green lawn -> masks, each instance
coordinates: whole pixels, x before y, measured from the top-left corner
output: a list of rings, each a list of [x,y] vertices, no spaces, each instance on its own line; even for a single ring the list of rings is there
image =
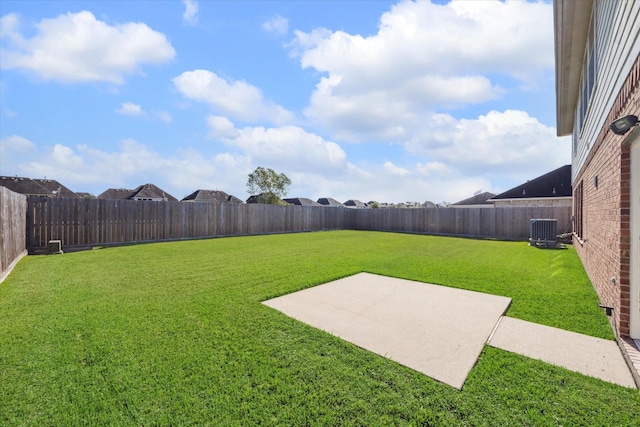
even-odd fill
[[[229,425],[537,425],[639,425],[640,396],[637,392],[487,346],[460,391],[294,320],[259,303],[263,300],[363,271],[508,296],[514,299],[507,315],[612,340],[611,330],[574,250],[540,250],[521,242],[498,242],[387,233],[340,231],[203,240],[130,246],[50,256],[25,257],[0,287],[0,425],[198,425],[224,426]]]

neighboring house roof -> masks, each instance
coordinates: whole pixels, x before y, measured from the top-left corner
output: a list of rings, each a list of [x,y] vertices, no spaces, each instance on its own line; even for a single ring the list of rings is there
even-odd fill
[[[368,206],[364,203],[358,200],[356,200],[350,199],[344,203],[344,206],[355,207],[365,207]]]
[[[250,196],[246,201],[246,203],[262,203],[260,200],[260,198],[266,193],[261,193],[259,194]],[[279,203],[283,205],[287,204],[281,199],[278,199],[281,202]]]
[[[135,200],[146,199],[154,200],[177,201],[177,199],[153,184],[144,184],[133,190],[125,189],[108,189],[96,197],[99,199],[105,199],[118,200],[131,199]]]
[[[320,204],[310,199],[306,198],[285,198],[284,201],[288,203],[293,205],[306,206],[320,206]]]
[[[166,201],[178,201],[176,198],[153,184],[147,183],[136,188],[133,192],[133,194],[128,198],[137,200],[142,199],[150,199],[154,200],[158,199]]]
[[[437,208],[438,206],[434,203],[430,201],[425,201],[422,206],[425,208]]]
[[[343,204],[335,199],[331,198],[320,198],[317,200],[317,204],[318,203],[325,206],[344,206]]]
[[[217,202],[244,203],[240,199],[234,196],[230,195],[223,191],[219,190],[201,190],[203,189],[195,191],[189,195],[182,199],[182,201],[196,201],[213,202]]]
[[[246,203],[259,203],[259,199],[262,194],[257,194],[259,195],[251,195],[246,201]]]
[[[497,195],[489,192],[482,192],[471,197],[452,204],[457,206],[476,205],[490,204],[492,203],[487,201]]]
[[[493,197],[491,200],[530,198],[569,197],[572,195],[571,180],[571,165],[566,165],[557,169]]]
[[[55,196],[53,192],[44,187],[39,183],[29,178],[23,177],[16,177],[0,176],[0,184],[12,191],[25,195],[44,196],[51,197]]]
[[[91,199],[96,199],[96,195],[95,197],[93,194],[86,192],[76,192],[76,194],[82,198]]]
[[[55,194],[55,197],[62,198],[80,198],[82,197],[57,181],[49,179],[32,179],[41,185],[48,190]]]
[[[102,193],[97,196],[98,199],[121,200],[128,199],[132,195],[134,190],[126,189],[119,189],[111,188],[106,190]]]

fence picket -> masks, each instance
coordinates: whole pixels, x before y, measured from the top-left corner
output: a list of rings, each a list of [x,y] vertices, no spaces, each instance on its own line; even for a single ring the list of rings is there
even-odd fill
[[[16,260],[20,258],[26,251],[26,236],[34,232],[29,230],[27,221],[29,205],[25,196],[11,191],[0,185],[0,280],[4,277]]]

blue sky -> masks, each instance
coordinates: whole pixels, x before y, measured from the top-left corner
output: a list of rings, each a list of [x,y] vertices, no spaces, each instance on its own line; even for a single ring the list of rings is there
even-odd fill
[[[197,189],[219,189],[245,200],[247,175],[260,165],[287,174],[292,181],[288,196],[388,202],[456,202],[481,190],[498,193],[570,162],[570,140],[556,137],[552,6],[549,2],[497,1],[421,2],[353,1],[1,1],[0,10],[0,175],[55,178],[73,190],[99,194],[108,188],[132,188],[152,182],[180,199]]]

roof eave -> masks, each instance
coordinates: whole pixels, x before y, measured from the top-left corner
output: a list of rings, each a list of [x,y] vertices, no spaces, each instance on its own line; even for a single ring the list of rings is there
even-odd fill
[[[570,135],[573,131],[576,107],[580,90],[580,81],[593,4],[593,0],[554,0],[554,20],[556,75],[556,101],[557,135],[561,136]]]

